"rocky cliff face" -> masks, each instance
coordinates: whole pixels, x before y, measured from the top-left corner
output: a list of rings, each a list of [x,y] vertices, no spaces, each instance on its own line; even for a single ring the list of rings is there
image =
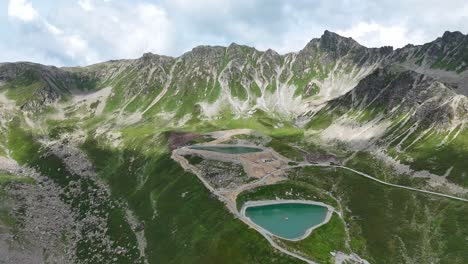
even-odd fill
[[[410,70],[398,71],[387,68],[379,68],[360,82],[353,90],[338,99],[331,102],[330,105],[340,108],[343,113],[349,109],[362,110],[368,110],[377,109],[378,112],[388,116],[397,116],[410,113],[411,117],[409,121],[421,123],[424,128],[434,126],[442,129],[454,125],[459,125],[461,121],[466,119],[468,101],[466,97],[457,94],[455,90],[449,86],[427,75],[421,74]]]
[[[63,70],[53,66],[46,66],[32,63],[22,62],[20,63],[5,63],[0,65],[0,83],[4,83],[2,89],[7,90],[7,95],[16,100],[21,109],[28,111],[36,111],[59,100],[60,98],[70,96],[74,92],[85,89],[94,89],[95,80],[88,76]]]
[[[459,32],[450,32],[446,31],[443,35],[432,42],[419,46],[409,45],[396,51],[392,56],[391,61],[398,63],[407,69],[419,72],[433,77],[451,85],[459,94],[468,95],[468,37]]]

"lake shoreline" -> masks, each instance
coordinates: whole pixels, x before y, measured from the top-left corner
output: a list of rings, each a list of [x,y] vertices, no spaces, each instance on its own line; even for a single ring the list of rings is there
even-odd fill
[[[256,201],[248,201],[244,203],[240,211],[241,216],[252,225],[256,227],[256,229],[271,236],[290,241],[298,241],[302,240],[306,238],[316,229],[328,223],[333,215],[333,213],[337,211],[331,206],[322,202],[313,201],[307,200],[260,200]],[[276,204],[307,204],[321,206],[327,208],[327,212],[325,217],[323,221],[319,224],[307,229],[305,233],[301,236],[297,238],[293,238],[293,239],[282,237],[271,232],[267,230],[261,226],[255,223],[251,218],[246,215],[247,208],[268,205],[274,205]]]

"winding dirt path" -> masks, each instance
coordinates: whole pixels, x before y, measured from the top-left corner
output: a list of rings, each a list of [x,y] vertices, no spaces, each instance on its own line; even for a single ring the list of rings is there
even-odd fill
[[[466,202],[468,202],[468,199],[463,198],[445,194],[414,188],[406,186],[389,183],[376,178],[367,174],[345,166],[341,166],[331,165],[328,167],[332,167],[345,169],[353,172],[362,176],[380,183],[389,186],[415,191],[423,193],[430,194],[443,197],[461,201]]]

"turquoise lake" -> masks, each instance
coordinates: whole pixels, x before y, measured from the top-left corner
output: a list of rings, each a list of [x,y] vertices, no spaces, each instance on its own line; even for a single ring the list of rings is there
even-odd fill
[[[310,228],[320,224],[325,220],[327,214],[328,208],[318,205],[298,203],[280,203],[282,204],[277,204],[254,206],[246,208],[245,215],[251,219],[255,223],[271,233],[280,237],[291,239],[296,239],[302,237],[306,232]]]
[[[251,147],[237,146],[203,146],[199,145],[201,146],[191,146],[190,149],[203,150],[217,152],[221,153],[236,154],[259,152],[263,151],[262,149],[258,148]]]

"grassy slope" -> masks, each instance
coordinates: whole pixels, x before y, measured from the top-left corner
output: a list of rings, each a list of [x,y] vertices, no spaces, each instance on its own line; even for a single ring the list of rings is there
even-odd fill
[[[401,185],[424,189],[427,185],[425,178],[415,178],[408,175],[401,175],[397,174],[392,167],[386,164],[382,161],[372,156],[369,152],[359,151],[353,158],[346,163],[346,166],[368,174],[387,182]]]
[[[57,157],[46,152],[31,133],[22,129],[18,126],[17,119],[10,124],[8,142],[12,157],[20,163],[29,166],[36,168],[41,174],[49,176],[55,183],[67,191],[72,180],[78,180],[78,176],[71,173],[66,169],[62,161]],[[105,204],[100,205],[101,209],[99,213],[108,214],[107,220],[109,229],[107,233],[114,242],[114,245],[129,249],[129,254],[125,256],[110,256],[103,251],[98,241],[79,241],[77,248],[77,255],[81,260],[96,261],[96,256],[102,256],[106,259],[111,259],[117,257],[118,263],[140,263],[138,251],[132,246],[136,245],[136,239],[124,217],[124,212],[121,208],[115,207],[114,201],[109,201]],[[66,203],[70,204],[77,214],[76,221],[80,221],[89,214],[94,214],[89,209],[94,202],[93,193],[93,189],[97,188],[96,183],[91,180],[82,179],[80,182],[80,188],[82,193],[78,196],[69,196],[65,195],[61,197]],[[84,227],[83,233],[94,232],[94,226],[89,225]]]
[[[334,214],[327,224],[313,231],[313,233],[303,240],[296,242],[284,241],[283,244],[288,248],[302,252],[302,255],[308,256],[320,263],[335,263],[331,254],[331,252],[338,251],[349,253],[345,245],[345,239],[346,235],[345,230],[344,223],[337,214]]]
[[[444,132],[433,129],[428,133],[421,137],[424,133],[424,129],[417,129],[413,134],[409,128],[415,124],[410,121],[404,124],[403,113],[385,117],[393,123],[382,138],[387,140],[394,139],[387,149],[388,154],[402,163],[410,166],[411,169],[418,171],[426,170],[437,175],[443,175],[448,172],[448,180],[461,186],[468,187],[468,176],[467,167],[465,164],[468,153],[468,129],[463,129],[459,126],[450,132]],[[346,113],[346,117],[353,120],[358,123],[363,124],[373,120],[379,114],[385,112],[382,106],[376,105],[372,105],[360,110],[353,109],[346,106],[341,110],[339,103],[334,105],[326,107],[319,111],[306,126],[306,129],[312,131],[316,130],[321,131],[328,127],[339,117]],[[370,172],[375,171],[375,168],[387,167],[382,163],[371,157],[364,157],[364,153],[359,153],[361,155],[348,164],[357,168],[366,168],[365,163],[369,161],[374,164],[379,163],[374,169],[364,170],[362,171]],[[386,179],[394,182],[405,181],[402,178],[394,179],[387,177]],[[370,173],[374,175],[378,175],[381,173]],[[347,108],[349,111],[342,110]]]
[[[451,168],[452,168],[448,176],[448,180],[468,188],[468,175],[466,163],[466,158],[468,155],[468,129],[461,131],[457,137],[453,136],[458,132],[459,128],[450,134],[433,132],[427,134],[421,139],[411,146],[410,145],[422,131],[418,131],[403,142],[402,147],[403,149],[407,147],[403,153],[397,153],[394,149],[395,145],[394,143],[388,151],[404,163],[410,165],[411,168],[417,170],[427,170],[438,175],[443,175]],[[444,139],[448,139],[446,143],[442,145],[441,142],[444,142]]]
[[[26,71],[16,79],[7,83],[7,84],[2,87],[2,90],[6,90],[6,95],[10,100],[15,100],[17,105],[20,106],[30,99],[36,90],[45,86],[44,80],[41,80],[38,73],[32,70]]]
[[[295,180],[306,182],[329,191],[342,202],[342,206],[346,208],[345,217],[351,232],[351,245],[353,250],[373,263],[430,263],[438,260],[442,263],[465,263],[468,258],[467,250],[468,242],[465,238],[468,234],[468,229],[462,227],[468,225],[468,207],[465,203],[394,188],[390,188],[369,180],[347,171],[315,168],[306,168],[291,174]]]
[[[309,236],[303,240],[296,242],[292,242],[278,239],[279,243],[288,248],[321,263],[333,263],[333,258],[330,252],[337,251],[349,252],[345,246],[345,239],[346,235],[343,223],[336,214],[334,215],[329,223],[317,229]],[[284,199],[294,199],[320,201],[335,207],[337,207],[336,201],[322,190],[304,182],[290,181],[285,182],[269,186],[265,186],[261,187],[241,193],[238,198],[237,203],[239,210],[246,201],[259,200],[273,200],[278,197]]]
[[[29,177],[12,175],[12,174],[0,172],[0,186],[3,185],[5,185],[11,183],[22,183],[31,184],[35,183],[35,180]]]
[[[113,194],[120,198],[126,199],[140,220],[145,223],[145,232],[148,246],[146,252],[151,263],[292,263],[296,261],[274,250],[263,237],[232,217],[215,197],[211,196],[194,175],[183,171],[181,167],[169,158],[169,153],[143,155],[141,151],[126,150],[120,151],[109,149],[89,140],[83,147],[94,162],[101,175],[109,184]]]

